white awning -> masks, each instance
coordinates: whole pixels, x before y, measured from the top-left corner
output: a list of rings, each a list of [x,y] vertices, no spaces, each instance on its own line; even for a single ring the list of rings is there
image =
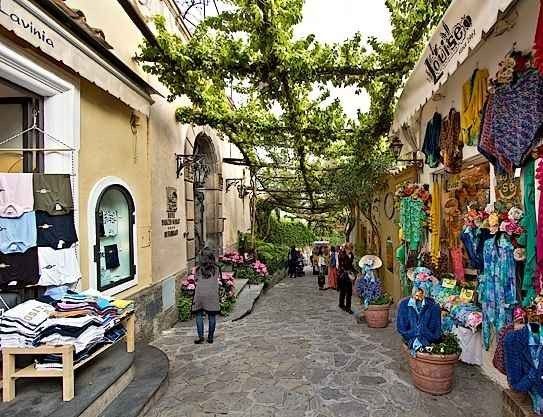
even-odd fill
[[[397,132],[403,124],[408,122],[411,117],[428,101],[467,58],[470,51],[476,47],[482,39],[484,34],[489,32],[496,22],[500,13],[506,10],[515,0],[453,0],[441,21],[437,26],[428,44],[410,75],[402,92],[395,110],[392,131]]]
[[[83,77],[109,93],[134,109],[148,116],[152,100],[148,92],[102,58],[85,44],[77,39],[40,9],[27,0],[0,0],[0,25],[4,27],[54,59],[62,63]]]

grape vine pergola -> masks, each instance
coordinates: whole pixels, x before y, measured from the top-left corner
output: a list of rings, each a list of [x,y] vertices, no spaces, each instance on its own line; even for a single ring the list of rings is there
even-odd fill
[[[365,38],[358,33],[344,43],[322,44],[312,35],[300,39],[294,38],[294,27],[301,22],[303,0],[227,0],[227,10],[205,18],[195,26],[192,37],[186,42],[167,32],[162,17],[156,18],[157,32],[156,42],[146,40],[139,57],[148,72],[157,76],[169,89],[172,98],[187,97],[191,104],[177,109],[178,122],[199,125],[208,125],[229,138],[241,151],[255,179],[253,186],[279,208],[309,219],[318,219],[354,206],[363,209],[391,162],[385,139],[391,124],[394,102],[403,80],[418,58],[421,46],[429,31],[441,16],[450,0],[386,0],[391,15],[394,41],[381,42],[374,38]],[[347,117],[339,100],[330,100],[330,87],[354,86],[358,94],[365,90],[371,98],[370,111],[359,114],[357,121]],[[208,4],[207,0],[183,1],[193,7],[198,3]]]

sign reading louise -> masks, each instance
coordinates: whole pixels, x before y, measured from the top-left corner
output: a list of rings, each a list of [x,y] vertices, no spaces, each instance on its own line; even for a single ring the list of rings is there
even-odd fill
[[[12,25],[17,26],[31,36],[37,40],[55,49],[55,42],[49,34],[44,26],[39,21],[35,21],[32,16],[24,12],[15,10],[14,7],[8,8],[8,3],[4,0],[0,0],[0,15],[3,16],[11,21]]]
[[[430,44],[428,48],[429,51],[424,63],[426,67],[426,73],[430,81],[435,84],[442,78],[447,66],[455,57],[463,52],[470,42],[475,36],[475,31],[472,19],[470,15],[464,15],[452,28],[444,22],[442,28],[439,32],[439,41],[434,44]]]

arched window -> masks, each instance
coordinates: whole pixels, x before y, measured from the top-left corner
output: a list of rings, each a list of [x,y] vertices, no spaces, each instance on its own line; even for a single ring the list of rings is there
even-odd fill
[[[102,191],[98,199],[95,212],[96,238],[94,249],[94,259],[96,266],[97,290],[104,291],[130,281],[134,279],[136,272],[134,257],[134,236],[135,208],[133,200],[128,190],[121,185],[115,184],[107,187]]]

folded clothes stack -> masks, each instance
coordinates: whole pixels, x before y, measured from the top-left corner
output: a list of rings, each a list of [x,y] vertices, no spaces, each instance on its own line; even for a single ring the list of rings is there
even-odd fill
[[[31,300],[21,304],[7,311],[0,319],[0,347],[34,347],[42,345],[74,345],[74,363],[84,360],[97,349],[107,344],[115,343],[125,335],[125,330],[121,324],[121,319],[134,310],[134,303],[126,300],[114,300],[104,296],[98,292],[80,293],[72,291],[67,288],[56,287],[47,292],[39,301]],[[49,368],[62,368],[61,355],[50,355],[40,358],[36,368],[40,369]]]
[[[34,346],[44,324],[55,310],[53,306],[33,300],[29,300],[5,312],[0,319],[0,347],[30,347]]]

